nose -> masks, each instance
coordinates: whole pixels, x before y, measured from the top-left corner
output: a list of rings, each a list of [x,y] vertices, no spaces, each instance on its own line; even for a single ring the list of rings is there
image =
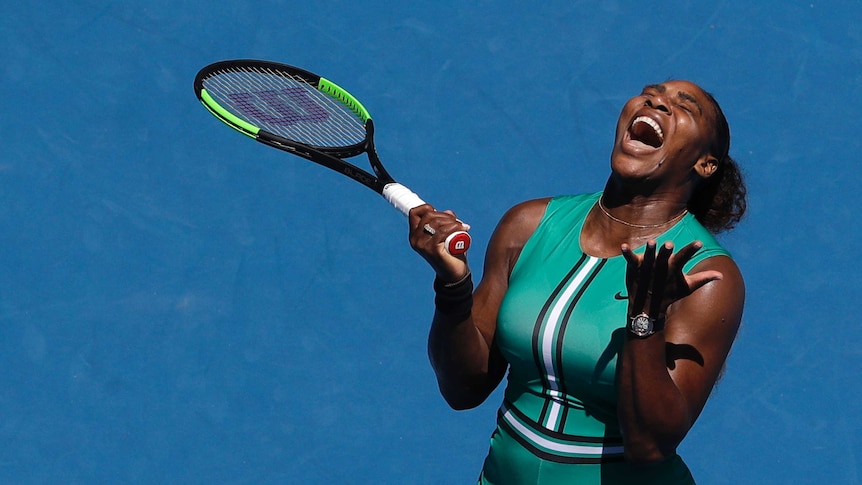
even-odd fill
[[[670,113],[669,103],[667,103],[664,97],[660,95],[647,98],[645,103],[648,107],[653,108],[668,114]]]

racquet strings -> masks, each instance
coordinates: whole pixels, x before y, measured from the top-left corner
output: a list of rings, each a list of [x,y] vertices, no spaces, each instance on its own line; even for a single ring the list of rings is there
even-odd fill
[[[202,81],[203,87],[218,104],[240,118],[258,128],[299,143],[322,148],[340,148],[362,143],[366,137],[365,122],[346,105],[335,98],[319,90],[300,76],[282,70],[246,66],[226,68],[212,72]]]

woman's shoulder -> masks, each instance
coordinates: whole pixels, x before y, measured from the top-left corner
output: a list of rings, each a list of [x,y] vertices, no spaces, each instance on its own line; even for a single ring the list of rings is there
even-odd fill
[[[504,215],[500,221],[495,231],[496,238],[507,241],[507,246],[522,246],[542,221],[552,198],[540,198],[525,201],[517,204],[509,209]]]
[[[693,241],[700,241],[702,247],[688,262],[684,267],[684,271],[688,272],[701,262],[722,256],[731,261],[732,261],[732,254],[716,239],[714,235],[695,219],[695,217],[690,214],[670,232],[659,239],[673,241],[676,246],[680,247]]]
[[[522,202],[510,208],[505,214],[498,225],[496,232],[500,235],[506,235],[505,239],[516,241],[518,245],[522,245],[544,221],[561,217],[579,217],[578,213],[588,211],[602,193],[589,193],[591,194],[565,195],[533,199]]]
[[[571,195],[562,195],[533,199],[522,202],[509,209],[503,219],[521,219],[526,217],[537,222],[547,215],[560,211],[568,211],[576,208],[580,206],[590,208],[600,196],[601,192],[590,193]]]
[[[503,217],[502,221],[519,221],[524,222],[523,219],[533,219],[537,218],[541,219],[553,198],[548,197],[523,201],[510,208]]]
[[[492,239],[498,245],[518,253],[540,226],[557,225],[558,219],[578,219],[581,212],[588,211],[600,194],[567,195],[541,198],[528,200],[515,205],[506,212],[499,223]]]

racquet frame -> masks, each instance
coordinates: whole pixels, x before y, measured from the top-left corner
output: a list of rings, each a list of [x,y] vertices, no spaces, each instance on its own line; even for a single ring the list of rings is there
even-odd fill
[[[374,123],[365,107],[347,91],[330,81],[308,71],[289,65],[257,60],[234,60],[217,62],[201,69],[195,78],[194,87],[198,99],[213,115],[232,128],[266,145],[301,157],[349,177],[380,194],[397,209],[408,216],[410,209],[426,203],[420,197],[406,187],[395,181],[384,167],[377,154],[374,142]],[[289,74],[333,98],[348,108],[364,122],[365,139],[352,145],[336,147],[321,147],[294,141],[253,125],[220,105],[209,93],[204,85],[206,80],[215,73],[233,70],[242,71],[253,68],[263,70],[271,69]],[[461,254],[469,248],[470,238],[466,232],[459,231],[450,235],[444,243],[451,254]],[[356,156],[365,152],[374,174],[342,159]]]

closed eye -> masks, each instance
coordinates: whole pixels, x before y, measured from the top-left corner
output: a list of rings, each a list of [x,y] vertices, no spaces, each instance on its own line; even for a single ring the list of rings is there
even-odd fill
[[[680,101],[679,105],[687,111],[692,112],[691,104],[697,108],[698,113],[702,115],[703,114],[703,110],[700,104],[697,99],[693,96],[687,93],[681,91],[677,94]]]

